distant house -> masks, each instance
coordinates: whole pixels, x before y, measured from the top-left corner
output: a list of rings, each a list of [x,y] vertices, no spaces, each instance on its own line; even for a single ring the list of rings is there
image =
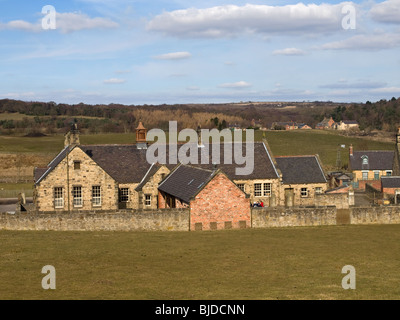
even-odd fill
[[[335,188],[349,185],[352,180],[352,174],[348,173],[344,173],[344,172],[339,171],[337,172],[330,172],[328,175],[328,179],[330,188]]]
[[[400,195],[400,176],[391,176],[387,177],[387,176],[381,178],[381,190],[383,194],[390,195]]]
[[[298,129],[305,130],[313,129],[311,127],[306,124],[302,123],[298,124],[297,125]]]
[[[315,196],[318,194],[322,194],[327,190],[328,184],[318,156],[312,155],[310,156],[286,156],[276,157],[277,166],[282,174],[282,188],[281,193],[283,196],[281,199],[281,205],[290,206],[315,205]]]
[[[349,153],[349,168],[353,174],[353,181],[358,183],[358,189],[365,189],[365,183],[369,183],[379,190],[381,187],[381,177],[392,176],[396,163],[397,159],[395,151],[369,151],[371,150],[363,151],[353,151],[353,146],[350,144]]]
[[[271,127],[272,130],[293,130],[298,129],[298,124],[292,121],[293,122],[274,122]]]
[[[358,129],[359,127],[359,125],[357,121],[353,120],[343,120],[338,123],[336,123],[335,127],[337,130],[341,130],[346,131],[352,129]]]
[[[335,121],[334,121],[331,116],[328,120],[328,118],[324,118],[323,121],[322,121],[315,126],[315,129],[321,129],[319,130],[328,129],[334,129]]]

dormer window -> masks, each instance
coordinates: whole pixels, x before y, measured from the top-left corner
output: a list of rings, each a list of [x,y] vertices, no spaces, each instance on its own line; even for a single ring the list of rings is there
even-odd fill
[[[364,165],[368,165],[368,156],[364,155],[361,157],[362,161],[363,166]]]

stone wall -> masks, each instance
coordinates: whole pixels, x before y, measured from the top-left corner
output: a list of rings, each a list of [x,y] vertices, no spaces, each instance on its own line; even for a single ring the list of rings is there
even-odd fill
[[[0,213],[0,230],[26,230],[81,231],[185,231],[189,231],[189,210],[178,209],[166,210],[144,210],[140,212],[133,210],[107,211],[83,211],[72,213],[65,212],[39,213],[18,213],[14,214]]]
[[[336,225],[336,207],[312,208],[285,208],[282,207],[278,208],[252,208],[252,228],[284,227],[326,225]]]
[[[400,206],[377,206],[375,207],[355,207],[351,209],[351,224],[396,224],[400,223]]]
[[[346,192],[347,193],[333,193],[319,194],[315,196],[315,205],[318,206],[336,206],[337,209],[345,209],[349,208],[350,205],[354,205],[354,192],[350,193]]]

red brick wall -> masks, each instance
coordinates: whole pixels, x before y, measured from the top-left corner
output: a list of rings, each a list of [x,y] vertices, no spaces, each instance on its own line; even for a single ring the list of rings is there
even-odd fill
[[[365,184],[367,183],[371,185],[374,188],[378,190],[381,190],[381,181],[379,180],[359,180],[358,183],[359,183],[359,187],[358,190],[365,190]]]
[[[242,191],[230,180],[223,174],[220,173],[209,182],[190,204],[190,229],[194,231],[196,223],[202,223],[202,230],[211,230],[210,223],[216,224],[217,229],[225,229],[225,222],[228,222],[234,228],[246,227],[247,228],[251,227],[251,217],[250,202]]]

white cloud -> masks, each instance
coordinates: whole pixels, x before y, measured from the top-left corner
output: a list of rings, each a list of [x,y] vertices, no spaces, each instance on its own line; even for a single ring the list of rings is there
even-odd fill
[[[238,81],[240,82],[228,83],[224,83],[219,85],[218,87],[223,88],[228,88],[239,89],[244,88],[251,87],[251,84],[247,82],[243,81]]]
[[[117,78],[109,78],[111,79],[104,80],[103,83],[106,84],[121,84],[126,82],[126,80]]]
[[[284,48],[286,49],[276,50],[272,53],[275,55],[290,55],[288,56],[297,55],[305,55],[306,53],[306,52],[300,49],[294,48]]]
[[[381,34],[363,35],[358,35],[348,38],[344,40],[332,42],[324,44],[321,48],[330,50],[341,50],[345,49],[352,50],[374,50],[389,49],[394,48],[400,46],[400,34],[392,33],[379,33]]]
[[[387,0],[373,6],[370,11],[371,18],[379,22],[400,24],[400,0]]]
[[[165,60],[175,60],[186,59],[191,57],[191,54],[188,52],[171,52],[173,53],[168,53],[155,56],[154,59]]]
[[[229,5],[218,6],[204,9],[193,8],[162,13],[150,21],[147,25],[148,30],[163,32],[170,35],[182,37],[220,37],[237,35],[244,32],[257,33],[314,33],[338,31],[342,29],[341,22],[343,15],[340,9],[346,4],[351,4],[351,2],[344,2],[335,5],[327,4],[322,4],[318,5],[312,4],[305,5],[300,3],[294,5],[278,6],[259,5],[247,4],[243,6]]]
[[[107,18],[103,18],[99,17],[91,18],[85,14],[81,13],[56,13],[56,29],[62,33],[68,33],[88,29],[103,29],[114,28],[119,27],[117,23]],[[32,23],[22,20],[14,20],[0,25],[0,30],[19,30],[33,32],[47,31],[43,29],[42,30],[41,19],[37,23]]]

